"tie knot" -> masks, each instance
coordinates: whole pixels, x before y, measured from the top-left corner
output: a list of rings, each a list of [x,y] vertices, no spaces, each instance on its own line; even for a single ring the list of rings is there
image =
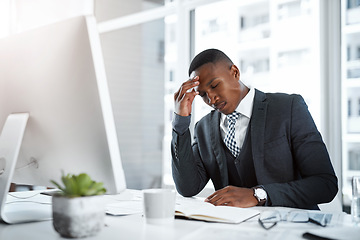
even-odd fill
[[[227,115],[227,120],[228,118],[229,123],[235,123],[236,121],[239,117],[240,113],[235,111],[232,113]]]

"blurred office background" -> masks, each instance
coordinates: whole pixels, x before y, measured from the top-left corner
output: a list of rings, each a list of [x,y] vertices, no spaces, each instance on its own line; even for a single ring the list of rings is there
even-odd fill
[[[350,204],[351,188],[350,180],[353,175],[360,175],[360,0],[0,0],[0,38],[80,15],[95,15],[99,30],[122,159],[128,188],[141,189],[155,187],[172,187],[170,145],[172,129],[171,125],[173,110],[173,94],[183,81],[187,80],[187,69],[192,56],[207,48],[218,48],[227,53],[241,70],[241,79],[247,84],[267,92],[277,92],[298,93],[303,96],[329,150],[335,169],[340,181],[341,189],[336,200],[346,206]],[[210,110],[197,98],[194,105],[193,124]],[[208,187],[211,191],[211,182]]]

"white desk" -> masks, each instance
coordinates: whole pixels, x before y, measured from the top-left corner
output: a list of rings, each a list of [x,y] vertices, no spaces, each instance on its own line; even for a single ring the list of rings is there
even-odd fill
[[[279,239],[283,240],[290,239],[303,239],[302,234],[308,231],[317,230],[330,232],[335,231],[345,234],[343,239],[360,239],[360,227],[349,227],[351,220],[350,216],[346,214],[341,214],[340,221],[335,224],[335,226],[331,226],[324,228],[311,223],[295,223],[279,222],[275,227],[270,230],[265,230],[260,226],[255,218],[243,223],[234,225],[230,224],[211,223],[179,219],[176,219],[172,225],[163,226],[146,224],[143,215],[141,213],[137,214],[124,216],[106,216],[105,221],[106,225],[98,235],[84,239],[118,240],[121,239],[151,239],[158,240],[165,239],[169,240],[174,239],[180,239],[185,240],[194,239],[198,240],[225,239]],[[13,225],[7,225],[0,222],[0,240],[16,240],[20,239],[37,240],[42,240],[63,239],[53,228],[52,221],[30,223]],[[263,210],[267,208],[258,207],[258,209]],[[125,195],[130,193],[128,190]]]

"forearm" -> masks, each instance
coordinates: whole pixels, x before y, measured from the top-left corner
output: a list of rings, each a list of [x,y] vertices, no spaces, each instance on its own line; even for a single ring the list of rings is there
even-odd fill
[[[303,208],[309,208],[318,204],[329,202],[334,198],[337,193],[338,189],[337,183],[337,179],[335,175],[327,174],[320,175],[311,177],[286,183],[280,183],[264,184],[264,187],[267,192],[269,200],[269,204],[272,206],[281,206]]]
[[[318,133],[312,135],[307,135],[307,139],[297,142],[293,142],[293,148],[294,148],[292,161],[295,163],[295,176],[299,176],[292,181],[288,181],[285,183],[262,184],[268,193],[271,205],[276,206],[281,206],[307,208],[319,204],[329,202],[336,196],[338,189],[338,185],[337,178],[334,171],[326,148]]]
[[[172,159],[172,172],[174,181],[177,189],[180,194],[187,197],[196,195],[201,191],[206,184],[208,180],[204,167],[200,159],[196,146],[191,146],[191,137],[190,132],[188,129],[183,135],[179,135],[176,131],[173,131],[173,137],[171,145]]]

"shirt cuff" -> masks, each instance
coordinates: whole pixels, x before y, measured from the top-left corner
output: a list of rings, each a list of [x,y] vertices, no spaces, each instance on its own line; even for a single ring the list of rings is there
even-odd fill
[[[173,128],[179,135],[183,135],[189,127],[190,125],[191,119],[191,115],[187,116],[181,116],[175,113],[174,114],[174,115],[172,123]]]

